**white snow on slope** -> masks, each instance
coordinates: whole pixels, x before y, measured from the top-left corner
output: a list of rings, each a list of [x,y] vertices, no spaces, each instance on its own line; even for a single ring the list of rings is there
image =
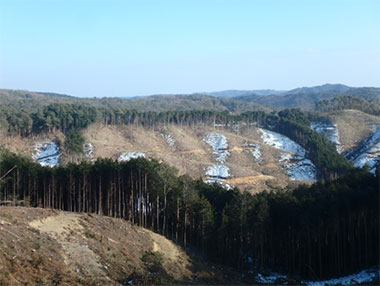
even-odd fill
[[[301,285],[316,286],[339,285],[356,285],[360,283],[365,283],[373,281],[375,279],[379,279],[380,271],[378,267],[363,270],[355,274],[349,275],[343,277],[326,280],[316,281],[299,281],[303,284]],[[259,273],[254,277],[255,281],[264,284],[274,284],[277,279],[286,279],[287,277],[286,275],[277,273],[272,273],[264,275],[264,274]]]
[[[211,185],[216,183],[217,184],[221,186],[227,190],[231,190],[233,187],[231,185],[227,184],[222,180],[208,179],[209,180],[205,180],[203,181],[207,184],[210,184]]]
[[[61,153],[59,153],[59,149],[58,145],[54,142],[49,141],[47,142],[37,143],[35,146],[35,150],[33,156],[31,156],[41,164],[39,165],[53,167],[58,165],[59,163],[59,159],[61,155]]]
[[[306,153],[304,148],[292,140],[285,136],[281,134],[264,129],[259,128],[259,130],[262,134],[262,136],[261,137],[264,143],[277,149],[293,153],[301,157],[304,157]]]
[[[94,159],[93,153],[94,149],[94,145],[93,147],[92,143],[88,142],[84,144],[83,147],[84,156],[87,158],[89,158],[92,162]]]
[[[310,286],[316,286],[335,285],[356,285],[356,284],[369,282],[376,278],[376,276],[378,280],[380,274],[380,270],[378,269],[367,269],[355,274],[333,279],[321,281],[304,281],[304,283]]]
[[[255,281],[264,284],[271,284],[275,283],[276,280],[282,278],[286,278],[286,275],[281,274],[277,273],[273,273],[266,275],[264,275],[260,273],[259,273],[254,277]]]
[[[207,166],[205,173],[206,177],[207,178],[203,181],[208,184],[212,184],[216,183],[222,186],[226,189],[228,190],[233,189],[231,185],[225,183],[224,180],[230,177],[230,168],[224,165],[213,165],[208,167]]]
[[[288,163],[284,165],[284,167],[287,171],[290,178],[294,180],[302,180],[315,181],[317,180],[316,175],[316,170],[315,166],[310,160],[305,158],[306,159],[285,162]]]
[[[260,146],[258,144],[245,142],[242,146],[245,147],[250,147],[251,149],[249,150],[253,157],[255,162],[259,163],[262,162],[262,155],[260,150]]]
[[[327,122],[319,121],[314,121],[316,122],[311,122],[310,128],[319,133],[323,135],[330,141],[336,145],[336,150],[337,148],[338,153],[341,153],[343,150],[341,146],[340,145],[340,136],[336,124],[332,124]]]
[[[359,147],[359,149],[356,149],[351,152],[347,154],[348,159],[352,161],[355,167],[363,168],[365,164],[369,166],[372,173],[376,173],[375,172],[376,163],[380,160],[380,125],[376,125],[372,127],[372,135],[367,138]]]
[[[203,181],[209,184],[215,183],[219,184],[228,190],[232,188],[230,185],[224,183],[223,180],[230,177],[230,168],[222,164],[226,162],[226,161],[230,153],[226,150],[228,146],[226,137],[222,134],[215,132],[210,132],[205,134],[203,140],[212,147],[214,156],[216,161],[221,164],[209,166],[205,169],[206,180]]]
[[[168,146],[173,147],[174,147],[175,143],[175,141],[171,134],[164,134],[162,133],[161,135],[166,141],[168,145]]]
[[[260,128],[259,130],[262,134],[261,137],[264,143],[277,149],[284,151],[281,155],[279,162],[284,163],[283,167],[286,171],[289,177],[293,180],[303,180],[316,181],[316,167],[310,160],[305,158],[306,150],[301,146],[287,137],[281,134]]]
[[[226,150],[228,146],[226,137],[222,134],[215,132],[209,132],[204,135],[203,141],[204,141],[211,146],[214,152],[213,153],[215,156],[216,161],[220,163],[225,163],[227,159],[227,157],[231,154]]]
[[[145,158],[145,153],[141,152],[125,152],[120,155],[118,159],[118,162],[123,162],[128,161],[132,159],[143,158]]]
[[[213,165],[206,168],[206,176],[210,178],[225,179],[229,177],[230,175],[230,168],[224,165]]]

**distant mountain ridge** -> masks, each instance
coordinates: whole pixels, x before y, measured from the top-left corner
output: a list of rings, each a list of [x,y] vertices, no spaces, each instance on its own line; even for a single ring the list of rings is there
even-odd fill
[[[323,84],[325,85],[310,87],[302,87],[286,91],[275,90],[271,89],[255,90],[229,90],[213,92],[186,94],[169,94],[142,96],[125,98],[121,97],[81,98],[68,95],[49,92],[34,92],[22,90],[18,90],[0,89],[0,104],[4,106],[12,106],[16,108],[37,108],[54,103],[59,103],[82,104],[97,107],[131,109],[142,111],[200,110],[204,110],[227,111],[235,113],[240,113],[246,111],[291,108],[300,108],[304,110],[313,110],[319,101],[331,99],[344,96],[349,96],[363,99],[369,102],[380,103],[380,88],[370,87],[351,87],[340,84]]]
[[[318,93],[322,92],[339,91],[346,91],[354,89],[356,89],[357,88],[347,86],[342,84],[325,84],[323,85],[311,87],[302,87],[293,89],[286,92],[283,94],[289,94],[308,93]]]
[[[230,98],[252,94],[260,95],[264,96],[267,95],[276,94],[276,95],[285,93],[286,91],[275,90],[271,89],[264,89],[262,90],[230,90],[211,92],[201,92],[198,94],[202,94],[209,95],[217,97]]]
[[[277,90],[271,89],[249,90],[227,90],[211,92],[201,92],[198,94],[204,94],[214,96],[216,97],[231,98],[242,96],[251,95],[265,96],[270,95],[284,95],[288,94],[309,93],[315,93],[331,91],[347,91],[356,88],[351,87],[341,84],[325,84],[320,86],[308,87],[303,87],[297,88],[290,90]]]
[[[276,109],[287,108],[300,108],[306,110],[310,110],[315,108],[315,106],[319,101],[331,99],[344,96],[349,96],[363,99],[369,102],[380,103],[380,88],[366,87],[354,88],[339,84],[335,85],[327,84],[320,86],[312,87],[308,88],[304,87],[291,90],[282,94],[276,94],[263,96],[254,94],[233,97],[234,100],[248,102],[253,102],[257,104]]]

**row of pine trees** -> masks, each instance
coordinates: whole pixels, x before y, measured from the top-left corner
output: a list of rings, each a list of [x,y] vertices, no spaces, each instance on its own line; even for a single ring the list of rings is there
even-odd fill
[[[216,262],[231,265],[238,268],[255,270],[270,269],[311,279],[319,279],[351,273],[379,263],[379,171],[375,177],[364,169],[351,169],[347,175],[336,180],[324,183],[319,182],[310,187],[302,186],[294,190],[282,190],[254,195],[243,193],[236,189],[228,191],[216,184],[210,185],[186,176],[179,176],[176,169],[158,161],[139,158],[120,163],[107,159],[100,159],[93,163],[72,164],[52,168],[44,167],[28,159],[3,151],[0,160],[0,203],[5,204],[49,208],[77,212],[94,213],[121,218],[164,235],[186,248],[198,251]]]

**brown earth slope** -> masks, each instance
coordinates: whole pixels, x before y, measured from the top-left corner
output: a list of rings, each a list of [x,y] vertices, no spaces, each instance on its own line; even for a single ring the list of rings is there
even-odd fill
[[[94,124],[83,130],[84,138],[94,146],[94,159],[110,157],[116,160],[123,152],[143,152],[148,157],[164,161],[178,169],[180,174],[188,174],[195,178],[204,177],[206,168],[216,163],[211,147],[202,140],[206,132],[215,131],[224,135],[227,139],[229,156],[225,164],[230,169],[231,177],[225,182],[244,190],[255,193],[289,185],[295,186],[301,183],[311,183],[307,181],[291,181],[279,161],[281,152],[276,149],[264,144],[257,128],[252,127],[233,130],[219,127],[215,128],[200,125],[193,127],[175,125],[165,126],[157,126],[153,128],[145,128],[136,125],[124,126],[107,126],[99,124]],[[373,124],[380,124],[380,118],[355,110],[346,110],[324,115],[337,125],[342,146],[345,151],[356,146],[369,135]],[[58,133],[27,138],[0,136],[0,144],[14,152],[23,154],[27,156],[31,156],[36,143],[46,140],[54,140],[60,142],[63,153],[61,163],[72,161],[76,162],[83,159],[83,155],[74,157],[65,153],[63,149],[64,134]],[[247,143],[260,146],[261,160],[256,162]],[[165,137],[169,135],[175,141],[171,147]]]
[[[210,265],[197,259],[190,258],[184,250],[165,238],[148,230],[132,225],[124,220],[89,214],[80,214],[37,208],[11,207],[0,207],[0,285],[104,285],[201,284],[241,284],[250,282],[243,280],[241,274],[230,269]]]

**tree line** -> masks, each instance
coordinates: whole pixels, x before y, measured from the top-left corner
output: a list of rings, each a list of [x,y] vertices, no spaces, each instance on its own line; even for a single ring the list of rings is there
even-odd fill
[[[379,263],[379,170],[375,176],[364,169],[352,169],[345,177],[325,183],[319,182],[310,187],[302,186],[296,189],[251,195],[235,189],[228,191],[216,184],[210,185],[186,176],[178,176],[178,171],[167,164],[141,158],[119,163],[108,159],[99,159],[93,164],[85,162],[52,168],[43,167],[29,159],[3,151],[0,160],[0,203],[5,204],[50,208],[75,212],[94,213],[121,218],[164,235],[185,247],[190,247],[209,257],[213,261],[244,269],[254,270],[271,269],[310,279],[319,279],[351,273]]]
[[[364,99],[351,96],[342,96],[331,99],[327,99],[320,101],[316,103],[315,110],[318,112],[327,112],[343,110],[348,109],[354,109],[359,110],[366,113],[378,116],[380,115],[380,106],[379,102],[374,101],[370,102]]]

